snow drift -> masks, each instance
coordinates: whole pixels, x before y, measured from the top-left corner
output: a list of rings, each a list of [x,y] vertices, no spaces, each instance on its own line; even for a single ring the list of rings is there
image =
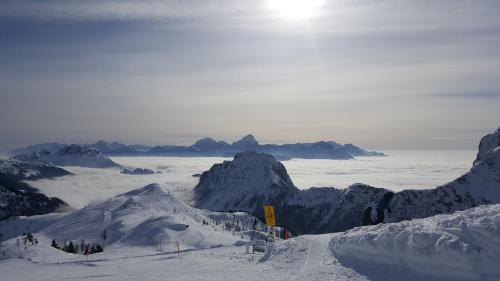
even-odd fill
[[[500,204],[477,207],[449,215],[440,215],[423,219],[403,222],[356,228],[334,236],[330,242],[330,246],[335,256],[340,260],[342,264],[370,277],[375,280],[500,280]]]

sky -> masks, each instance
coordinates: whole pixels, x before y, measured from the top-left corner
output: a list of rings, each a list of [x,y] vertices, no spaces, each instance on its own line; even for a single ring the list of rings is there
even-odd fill
[[[417,1],[319,0],[183,0],[103,1],[85,0],[2,0],[0,4],[0,150],[46,141],[85,142],[102,139],[145,144],[191,144],[197,139],[207,136],[231,141],[251,132],[263,143],[288,143],[327,140],[356,144],[371,149],[477,149],[479,138],[500,126],[500,1],[464,0]]]

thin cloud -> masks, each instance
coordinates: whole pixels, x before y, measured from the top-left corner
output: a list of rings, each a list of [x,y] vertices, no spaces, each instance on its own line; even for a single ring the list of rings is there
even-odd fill
[[[438,93],[430,94],[429,96],[441,98],[450,98],[471,99],[500,99],[500,92],[456,92],[454,93]]]
[[[50,1],[41,3],[41,1],[15,1],[3,1],[0,5],[0,17],[23,18],[32,18],[54,20],[82,20],[89,21],[112,20],[140,20],[145,19],[149,20],[170,19],[205,17],[210,15],[235,14],[240,14],[245,13],[248,9],[252,9],[252,5],[249,5],[242,1],[189,1],[167,0],[162,1],[156,0],[130,1],[102,0],[104,1]]]

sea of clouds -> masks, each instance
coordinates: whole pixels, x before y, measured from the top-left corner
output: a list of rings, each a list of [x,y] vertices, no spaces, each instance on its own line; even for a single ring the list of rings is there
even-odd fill
[[[470,167],[475,156],[475,152],[469,151],[389,151],[387,157],[369,157],[352,160],[318,160],[294,159],[283,162],[296,186],[302,189],[312,187],[329,186],[344,188],[354,183],[364,183],[397,191],[404,189],[417,189],[432,188],[450,181],[465,173]],[[64,167],[76,175],[50,180],[41,180],[28,182],[49,196],[55,196],[61,198],[75,208],[80,208],[93,202],[104,200],[112,196],[132,190],[154,182],[163,184],[172,192],[182,200],[189,201],[189,193],[200,179],[192,176],[207,170],[214,164],[230,159],[226,158],[212,157],[181,158],[176,157],[112,157],[115,162],[127,167],[137,167],[151,169],[159,173],[148,175],[128,175],[120,173],[121,169],[98,169],[75,167]]]

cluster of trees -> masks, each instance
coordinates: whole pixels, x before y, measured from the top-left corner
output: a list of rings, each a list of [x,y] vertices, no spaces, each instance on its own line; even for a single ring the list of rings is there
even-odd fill
[[[29,233],[23,233],[23,237],[22,239],[25,246],[27,246],[29,244],[33,245],[37,245],[38,243],[38,241],[31,232],[27,232]]]
[[[55,248],[69,253],[78,254],[88,255],[96,253],[103,252],[104,250],[103,246],[98,243],[87,243],[82,239],[80,243],[73,243],[73,241],[68,242],[70,243],[63,242],[61,243],[57,243],[55,239],[53,239],[51,245],[51,246]]]

